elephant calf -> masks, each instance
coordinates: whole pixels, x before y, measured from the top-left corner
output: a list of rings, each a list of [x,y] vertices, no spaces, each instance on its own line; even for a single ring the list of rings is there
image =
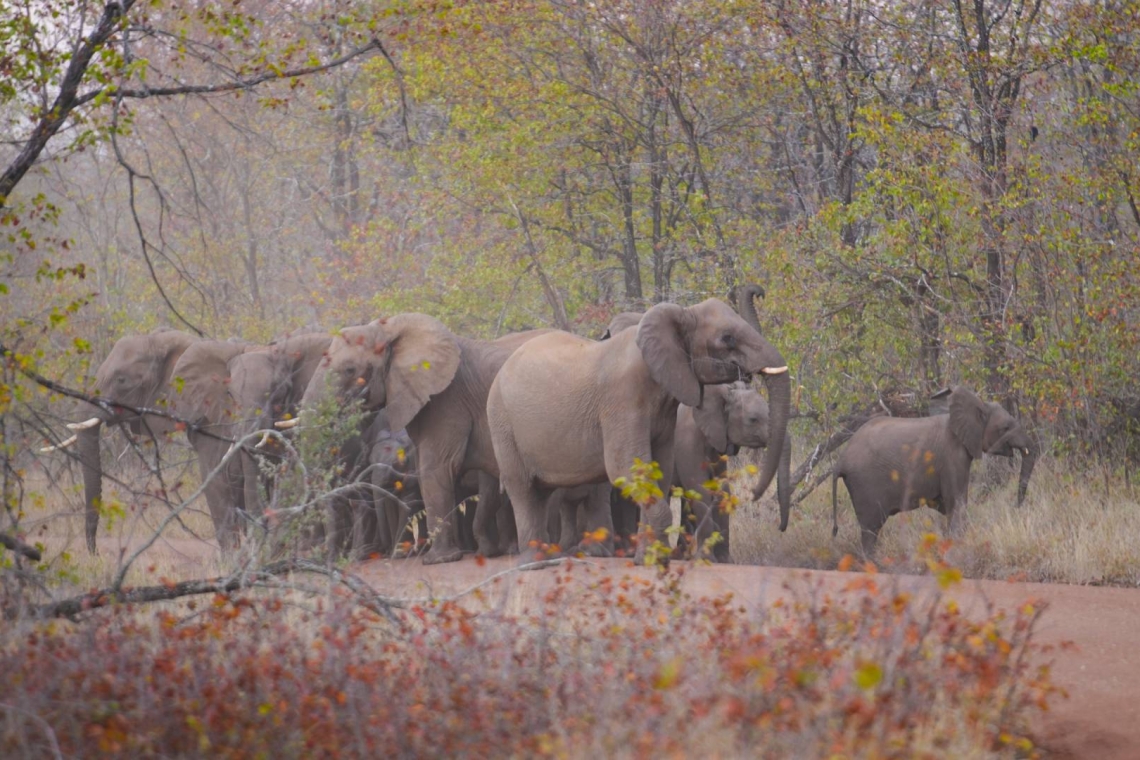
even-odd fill
[[[1011,457],[1015,450],[1023,454],[1017,501],[1020,507],[1037,457],[1030,438],[1019,422],[997,403],[984,403],[970,390],[962,386],[938,392],[934,399],[949,397],[948,414],[916,419],[882,418],[872,420],[859,429],[847,444],[832,474],[833,536],[837,533],[837,480],[843,477],[860,525],[863,551],[867,556],[873,552],[881,527],[889,516],[925,505],[933,507],[949,518],[951,532],[956,534],[967,502],[970,470],[973,461],[983,454]]]
[[[696,499],[682,501],[682,532],[678,538],[678,549],[687,552],[687,536],[694,535],[696,553],[702,553],[704,544],[715,530],[723,538],[712,550],[713,559],[721,563],[729,560],[730,521],[728,513],[719,508],[719,497],[704,486],[711,479],[723,479],[727,471],[727,456],[736,454],[740,448],[766,449],[769,435],[769,406],[759,393],[745,384],[706,386],[701,406],[695,408],[683,404],[678,409],[675,436],[673,485],[696,494]],[[780,531],[786,530],[790,506],[790,436],[785,436],[777,477],[777,494],[780,507]],[[719,493],[729,494],[726,482]]]

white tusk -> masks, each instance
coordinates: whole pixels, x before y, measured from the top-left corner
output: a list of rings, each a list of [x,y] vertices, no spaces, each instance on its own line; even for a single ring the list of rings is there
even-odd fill
[[[40,453],[48,453],[66,448],[76,443],[78,438],[77,434],[72,436],[62,441],[58,444],[40,448]]]
[[[787,365],[779,367],[771,368],[765,368],[759,371],[763,374],[772,375],[782,374],[788,371]]]
[[[1030,453],[1028,448],[1023,448],[1023,450],[1022,451],[1024,456],[1028,456],[1029,454]]]
[[[259,443],[255,444],[255,448],[262,448],[269,442],[271,435],[270,431],[266,431],[263,436]]]
[[[297,426],[300,421],[300,417],[288,420],[284,420],[275,422],[274,425],[277,429],[291,429]]]
[[[86,430],[97,427],[102,424],[102,420],[97,417],[93,417],[83,422],[77,423],[69,423],[65,426],[69,429],[76,431]]]

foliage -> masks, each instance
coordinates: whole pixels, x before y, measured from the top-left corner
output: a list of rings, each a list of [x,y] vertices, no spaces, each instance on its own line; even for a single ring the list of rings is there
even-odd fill
[[[545,596],[519,615],[502,612],[494,585],[462,601],[425,601],[405,607],[396,626],[335,596],[313,608],[295,607],[287,595],[222,596],[143,618],[124,611],[99,613],[96,625],[24,625],[4,628],[0,662],[9,687],[0,723],[0,749],[12,756],[47,752],[56,745],[63,754],[229,756],[493,754],[563,757],[677,755],[703,751],[722,756],[748,754],[762,743],[769,756],[939,757],[1033,755],[1025,721],[1057,696],[1046,667],[1029,663],[1039,652],[1031,637],[1041,610],[1028,606],[1006,613],[992,610],[972,619],[943,594],[903,591],[879,576],[859,574],[828,587],[806,582],[784,591],[769,609],[749,611],[731,597],[690,598],[683,573],[615,576],[569,565],[550,576]]]

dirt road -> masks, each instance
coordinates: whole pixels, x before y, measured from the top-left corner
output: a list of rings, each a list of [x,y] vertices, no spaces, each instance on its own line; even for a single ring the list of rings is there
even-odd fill
[[[1057,700],[1051,713],[1038,720],[1034,736],[1050,757],[1111,759],[1140,758],[1140,653],[1136,644],[1140,634],[1140,590],[989,581],[964,581],[951,592],[964,610],[982,613],[987,600],[996,607],[1012,610],[1034,599],[1049,603],[1036,636],[1038,643],[1058,645],[1071,640],[1077,651],[1055,651],[1054,681],[1069,690],[1068,700]],[[829,590],[837,591],[851,580],[851,574],[735,565],[691,566],[684,578],[684,588],[695,596],[731,593],[742,605],[759,607],[787,594],[786,584],[820,583]],[[481,566],[469,558],[457,564],[425,567],[416,560],[400,561],[375,560],[357,565],[356,572],[382,593],[404,597],[425,595],[444,596],[458,593],[513,567],[513,560],[490,560]],[[491,587],[490,597],[499,596],[499,602],[520,610],[536,603],[551,588],[555,573],[547,569],[510,575]],[[595,571],[613,574],[650,573],[623,560],[592,560]],[[933,593],[936,588],[933,579],[908,576],[883,576],[885,580],[895,579],[913,593]]]

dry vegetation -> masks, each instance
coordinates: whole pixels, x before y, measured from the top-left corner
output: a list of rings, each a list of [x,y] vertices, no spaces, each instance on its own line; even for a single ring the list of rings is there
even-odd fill
[[[1117,473],[1075,468],[1049,456],[1038,463],[1024,507],[1015,507],[1016,474],[1001,462],[991,460],[975,463],[971,490],[973,494],[963,535],[955,539],[951,559],[967,577],[1067,583],[1135,586],[1140,583],[1140,494]],[[830,481],[826,481],[793,510],[787,533],[778,533],[776,507],[769,496],[759,505],[745,504],[733,518],[732,558],[739,563],[832,569],[845,554],[859,555],[858,527],[843,481],[838,484],[839,534],[832,539],[832,507]],[[913,548],[927,532],[943,533],[947,528],[945,517],[930,508],[892,516],[884,527],[874,561],[887,572],[921,572],[923,565],[913,558]],[[983,485],[989,480],[995,485],[988,489]]]
[[[122,609],[99,612],[83,626],[13,624],[0,633],[0,666],[8,686],[0,714],[0,748],[6,756],[76,755],[249,757],[490,755],[555,757],[750,756],[762,745],[767,756],[954,757],[1024,757],[1032,750],[1025,722],[1056,693],[1030,639],[1039,610],[991,611],[971,620],[942,594],[911,595],[874,576],[856,574],[838,593],[807,583],[784,592],[785,602],[758,611],[739,607],[728,598],[692,598],[681,590],[682,572],[620,579],[570,565],[558,571],[545,596],[520,615],[496,612],[499,587],[491,586],[461,602],[423,602],[400,611],[396,622],[353,606],[336,593],[316,603],[277,593],[206,599],[141,615]],[[935,543],[925,548],[937,564]]]

